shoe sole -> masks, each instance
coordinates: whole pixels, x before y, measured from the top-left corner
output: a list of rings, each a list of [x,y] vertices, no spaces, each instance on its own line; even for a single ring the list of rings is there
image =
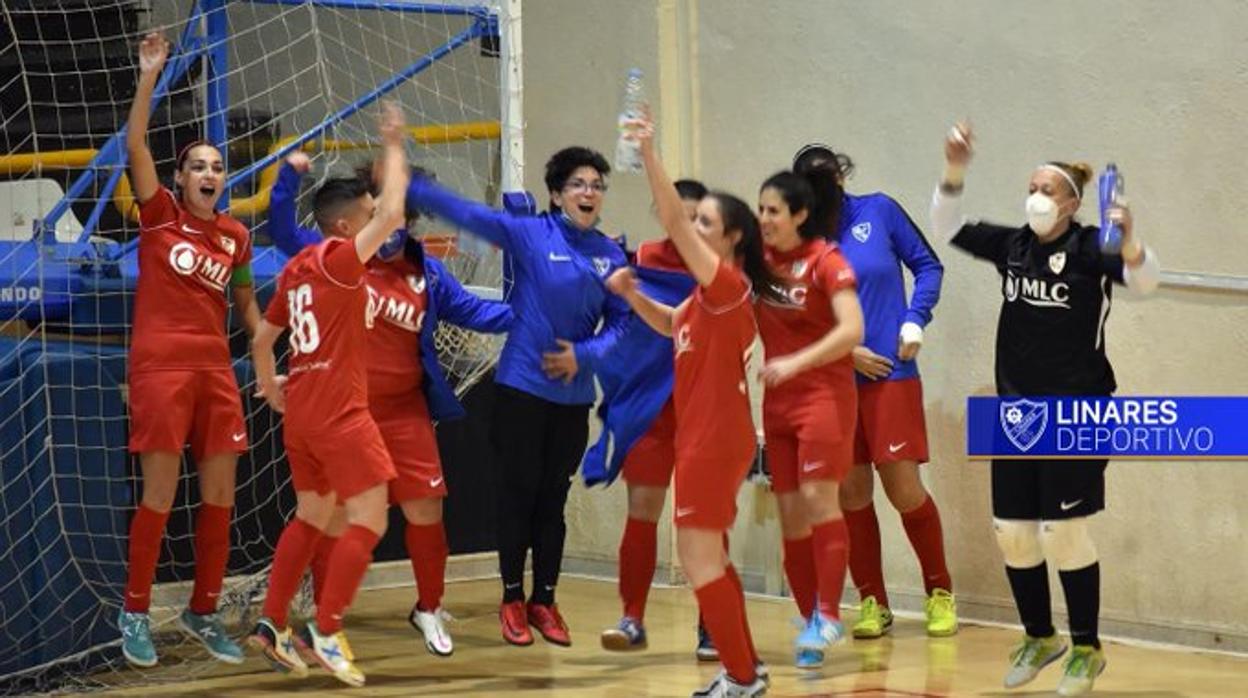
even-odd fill
[[[539,634],[547,643],[562,647],[570,647],[572,644],[571,639],[565,640],[554,638],[542,633],[539,629]]]
[[[953,628],[945,631],[933,631],[931,628],[927,629],[927,634],[929,637],[938,638],[950,637],[957,634],[960,626],[956,625]]]
[[[211,656],[221,662],[235,665],[242,664],[244,660],[243,656],[228,655],[217,652],[205,642],[202,637],[189,626],[184,620],[180,614],[177,625],[182,632],[192,638],[198,641]]]
[[[719,661],[719,654],[717,650],[711,651],[697,650],[695,653],[696,659],[701,662],[715,662]]]
[[[128,663],[137,668],[151,668],[157,666],[159,662],[159,657],[155,658],[149,661],[141,660],[126,652],[123,646],[123,653],[124,657]]]
[[[609,630],[603,632],[600,638],[602,648],[609,651],[626,652],[647,649],[648,643],[645,639],[637,643],[631,643],[627,635],[617,630]]]
[[[263,636],[253,635],[247,638],[246,645],[250,648],[259,652],[276,672],[300,678],[306,677],[309,673],[306,665],[302,667],[289,664],[279,658],[274,647]]]
[[[321,657],[313,648],[307,645],[300,637],[296,636],[293,640],[296,646],[296,650],[300,656],[309,666],[315,665],[320,667],[333,676],[342,683],[354,687],[363,687],[365,683],[364,679],[357,680],[348,675],[340,673],[325,661]]]

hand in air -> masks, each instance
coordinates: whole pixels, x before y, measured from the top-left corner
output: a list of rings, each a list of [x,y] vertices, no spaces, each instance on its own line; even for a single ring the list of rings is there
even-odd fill
[[[387,145],[401,145],[405,136],[406,123],[404,114],[400,106],[395,101],[387,100],[382,102],[381,113],[379,119],[379,131],[383,142]]]
[[[948,164],[963,167],[968,165],[973,156],[974,146],[974,138],[969,122],[963,121],[954,125],[950,130],[945,139],[945,156]]]
[[[139,61],[140,71],[145,74],[158,73],[162,70],[169,53],[169,44],[161,34],[153,32],[146,35],[142,40],[139,47]]]
[[[291,166],[294,170],[300,174],[306,174],[310,169],[311,165],[310,156],[301,150],[296,150],[289,155],[286,159],[287,164]]]

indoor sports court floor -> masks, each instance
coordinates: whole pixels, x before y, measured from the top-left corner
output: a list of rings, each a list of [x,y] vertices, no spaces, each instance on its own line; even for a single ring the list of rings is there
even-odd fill
[[[688,589],[655,588],[646,612],[650,649],[630,654],[607,653],[599,648],[598,631],[619,619],[614,582],[566,578],[559,589],[560,606],[572,629],[574,646],[564,649],[537,640],[533,647],[506,647],[499,638],[497,618],[498,581],[488,580],[453,583],[447,588],[447,607],[458,619],[450,625],[456,644],[455,656],[445,659],[430,656],[406,620],[414,592],[409,588],[362,592],[353,607],[347,631],[369,684],[361,689],[347,688],[322,671],[300,681],[274,674],[259,657],[193,681],[114,691],[115,695],[208,696],[275,696],[298,691],[300,695],[447,696],[687,696],[714,676],[717,665],[696,663],[692,653],[697,610]],[[1044,670],[1036,681],[1020,690],[1006,691],[1000,685],[1008,651],[1019,635],[1015,630],[967,625],[952,639],[928,640],[919,621],[899,619],[890,638],[879,641],[852,641],[836,649],[821,674],[805,675],[792,667],[790,617],[796,614],[789,600],[751,597],[748,608],[756,643],[772,671],[773,681],[769,696],[851,696],[862,698],[960,696],[1052,696],[1059,674],[1056,664]],[[1097,697],[1164,698],[1248,695],[1248,658],[1132,646],[1111,642],[1106,645],[1109,665],[1092,695]]]

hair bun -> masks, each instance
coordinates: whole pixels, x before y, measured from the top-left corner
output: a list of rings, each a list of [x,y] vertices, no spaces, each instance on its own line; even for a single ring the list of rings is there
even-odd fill
[[[1093,180],[1095,172],[1094,168],[1088,163],[1083,161],[1079,161],[1071,164],[1070,169],[1081,191],[1087,183]]]

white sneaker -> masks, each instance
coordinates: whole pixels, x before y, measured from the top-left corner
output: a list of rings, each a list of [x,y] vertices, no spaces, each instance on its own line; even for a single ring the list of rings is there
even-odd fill
[[[765,695],[768,689],[768,681],[760,674],[752,683],[747,685],[739,684],[728,676],[726,671],[721,671],[707,686],[691,694],[692,698],[756,698]]]
[[[320,665],[342,682],[353,687],[361,687],[365,685],[365,676],[354,664],[354,657],[345,635],[341,630],[331,635],[322,634],[314,621],[308,621],[299,638],[308,654]]]
[[[308,676],[308,667],[298,653],[291,629],[287,627],[279,631],[269,617],[262,617],[257,623],[248,640],[248,644],[262,653],[264,657],[276,671],[302,678]]]
[[[426,649],[432,654],[444,657],[451,656],[453,652],[453,644],[452,639],[446,627],[446,621],[453,620],[452,616],[441,607],[431,612],[421,611],[418,605],[413,607],[409,617],[409,623],[424,637]]]

